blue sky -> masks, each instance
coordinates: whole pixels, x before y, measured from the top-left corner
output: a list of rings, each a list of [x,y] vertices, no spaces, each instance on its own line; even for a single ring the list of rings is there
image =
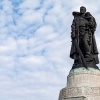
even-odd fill
[[[0,0],[0,100],[57,100],[58,98],[60,89],[66,86],[67,76],[72,66],[73,62],[73,60],[69,58],[70,49],[71,45],[70,33],[71,31],[70,27],[73,19],[72,12],[73,11],[79,11],[79,7],[82,6],[86,6],[88,11],[96,18],[97,24],[97,29],[95,33],[96,38],[99,52],[100,50],[100,11],[99,7],[100,5],[100,1],[98,0],[43,0]],[[100,59],[100,54],[99,57]]]

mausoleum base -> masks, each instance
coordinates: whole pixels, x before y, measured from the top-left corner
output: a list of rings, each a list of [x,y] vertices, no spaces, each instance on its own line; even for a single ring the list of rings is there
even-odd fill
[[[67,78],[67,86],[60,91],[59,100],[100,100],[100,71],[92,68],[88,69],[88,70],[84,68],[80,68],[72,70],[71,70]]]

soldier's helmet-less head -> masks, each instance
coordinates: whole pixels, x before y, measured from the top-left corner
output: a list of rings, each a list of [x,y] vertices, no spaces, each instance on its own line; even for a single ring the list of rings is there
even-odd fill
[[[83,6],[81,6],[80,9],[80,13],[83,14],[86,12],[86,8]]]

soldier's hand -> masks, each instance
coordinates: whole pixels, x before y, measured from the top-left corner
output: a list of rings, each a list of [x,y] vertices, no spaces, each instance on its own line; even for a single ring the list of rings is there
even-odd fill
[[[76,38],[74,34],[71,34],[71,38],[74,39]]]
[[[92,41],[87,42],[89,43],[90,46],[92,43]]]

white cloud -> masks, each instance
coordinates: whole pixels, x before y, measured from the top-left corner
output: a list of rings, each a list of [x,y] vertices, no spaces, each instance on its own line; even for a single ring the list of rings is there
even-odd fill
[[[25,66],[29,67],[30,70],[33,66],[33,69],[35,66],[35,68],[39,66],[42,66],[45,61],[45,58],[44,57],[40,57],[39,55],[39,57],[35,56],[31,56],[27,57],[28,56],[24,57],[20,57],[19,60],[20,64],[24,67]]]
[[[21,9],[34,9],[38,7],[39,5],[40,7],[40,3],[39,0],[38,1],[36,0],[24,0],[24,1],[20,6]]]

